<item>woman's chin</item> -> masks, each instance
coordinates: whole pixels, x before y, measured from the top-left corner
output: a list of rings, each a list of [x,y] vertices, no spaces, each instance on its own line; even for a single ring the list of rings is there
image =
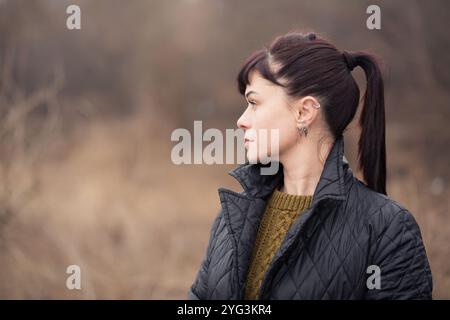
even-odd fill
[[[247,154],[247,159],[250,164],[252,164],[261,163],[266,164],[274,160],[270,157],[265,156],[251,155]]]
[[[270,151],[268,152],[258,152],[258,150],[252,146],[250,146],[246,151],[246,155],[248,162],[252,164],[257,163],[261,163],[266,164],[275,160],[278,160],[278,157]]]

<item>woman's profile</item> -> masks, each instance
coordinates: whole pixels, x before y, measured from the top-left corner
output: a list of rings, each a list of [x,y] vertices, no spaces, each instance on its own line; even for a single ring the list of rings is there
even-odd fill
[[[245,133],[245,146],[249,162],[235,168],[230,174],[240,182],[244,191],[236,192],[223,188],[219,189],[221,208],[212,225],[207,251],[188,294],[190,299],[431,299],[433,286],[430,267],[419,227],[411,213],[404,207],[386,195],[386,159],[384,89],[381,71],[376,57],[366,52],[339,51],[332,43],[312,33],[291,32],[276,38],[269,46],[255,52],[244,63],[237,77],[239,90],[249,104],[236,123]],[[360,89],[351,73],[356,68],[362,68],[366,77],[367,85],[361,106],[359,123],[361,131],[358,146],[358,163],[365,182],[355,177],[344,154],[344,133],[357,112],[360,99]],[[275,175],[261,175],[263,153],[257,148],[260,129],[268,130],[275,129],[279,132],[278,152],[280,167]]]

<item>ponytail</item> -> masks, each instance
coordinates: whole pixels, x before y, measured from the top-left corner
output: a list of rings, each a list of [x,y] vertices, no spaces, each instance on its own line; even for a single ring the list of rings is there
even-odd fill
[[[377,60],[371,55],[364,52],[350,52],[337,50],[336,46],[312,33],[305,35],[301,33],[293,32],[278,37],[267,47],[257,51],[247,59],[238,75],[238,86],[240,93],[244,95],[245,88],[250,82],[250,74],[252,70],[256,70],[267,80],[284,88],[289,96],[296,98],[311,95],[318,97],[320,101],[324,118],[331,135],[335,138],[341,136],[356,114],[360,100],[360,90],[350,71],[359,66],[364,70],[367,80],[367,87],[364,97],[364,104],[360,119],[361,133],[359,142],[358,163],[358,168],[362,171],[365,182],[370,189],[386,195],[386,159],[384,93],[382,76]],[[274,64],[281,68],[270,68]],[[283,80],[281,85],[279,80]]]
[[[359,122],[361,129],[361,133],[358,146],[359,150],[358,155],[359,169],[362,170],[364,179],[368,187],[378,192],[386,195],[386,154],[385,131],[384,85],[380,68],[376,58],[369,54],[361,52],[357,52],[352,54],[355,64],[363,69],[365,73],[367,82],[367,88],[364,97],[364,103]]]

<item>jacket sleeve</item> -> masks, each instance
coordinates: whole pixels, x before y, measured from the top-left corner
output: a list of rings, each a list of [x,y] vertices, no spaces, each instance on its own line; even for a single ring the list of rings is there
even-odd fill
[[[188,300],[203,300],[207,299],[207,289],[208,271],[210,260],[212,250],[216,241],[217,231],[221,219],[222,213],[220,210],[213,222],[210,233],[210,236],[206,252],[201,263],[199,270],[193,283],[189,289],[188,294]]]
[[[429,263],[419,227],[413,216],[408,210],[402,208],[394,214],[383,231],[378,237],[375,252],[373,258],[373,264],[379,268],[380,282],[379,288],[368,289],[366,295],[366,299],[432,299],[432,277]]]

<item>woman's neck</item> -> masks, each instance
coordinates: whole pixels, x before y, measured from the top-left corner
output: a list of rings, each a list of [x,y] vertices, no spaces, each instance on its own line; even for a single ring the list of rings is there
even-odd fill
[[[310,139],[305,139],[299,143],[298,143],[281,155],[280,156],[280,161],[283,165],[283,170],[284,178],[283,185],[280,189],[280,191],[290,194],[297,195],[313,195],[322,173],[325,161],[331,149],[333,142],[329,140],[320,142]],[[320,153],[318,149],[320,146]]]

